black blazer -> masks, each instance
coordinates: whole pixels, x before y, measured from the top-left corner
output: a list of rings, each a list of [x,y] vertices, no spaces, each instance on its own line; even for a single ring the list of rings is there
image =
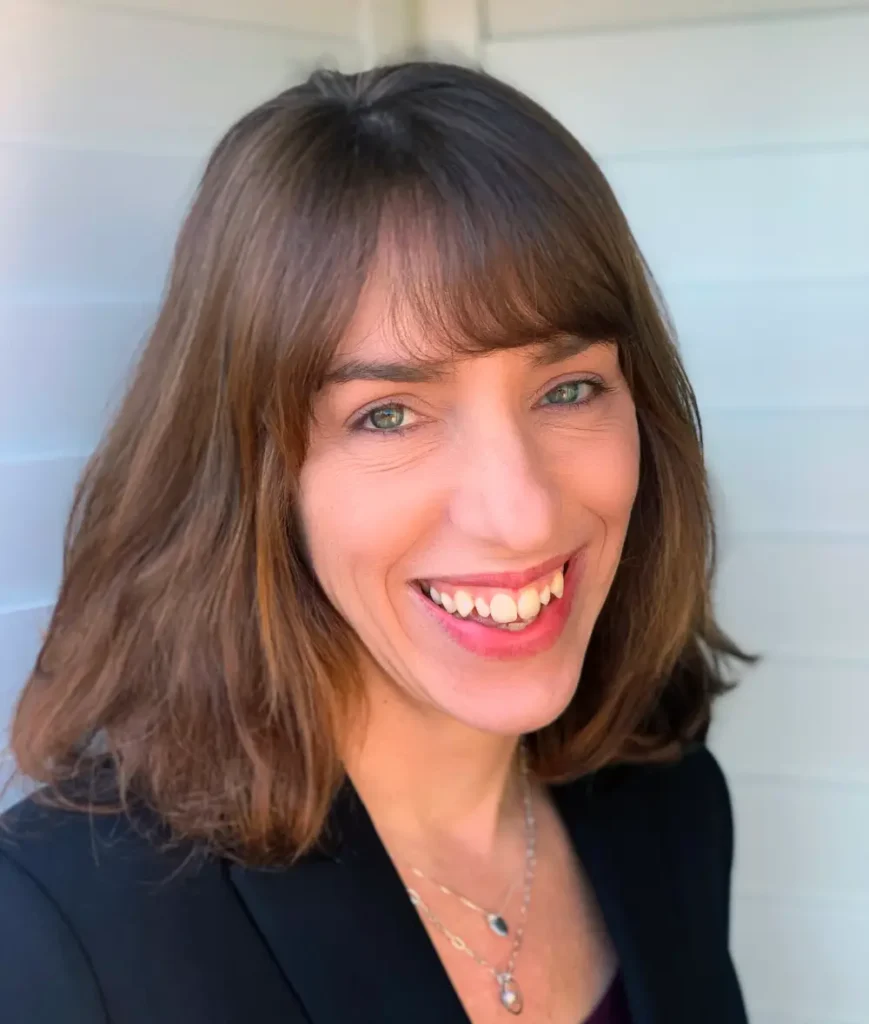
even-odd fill
[[[160,853],[121,816],[103,817],[43,809],[26,799],[3,815],[10,832],[0,832],[0,1018],[13,1024],[467,1024],[467,1016],[361,802],[348,782],[334,803],[330,831],[336,840],[287,869],[248,869],[214,857],[179,870],[186,855]],[[621,962],[633,1024],[746,1024],[746,1015],[728,948],[732,831],[731,808],[724,777],[709,751],[698,745],[672,766],[615,766],[551,791],[597,896]]]

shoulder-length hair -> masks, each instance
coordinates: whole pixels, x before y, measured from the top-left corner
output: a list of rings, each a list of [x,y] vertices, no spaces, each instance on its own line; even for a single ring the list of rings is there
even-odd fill
[[[145,800],[178,839],[190,839],[246,863],[271,863],[298,855],[316,842],[342,775],[339,746],[342,724],[363,698],[351,629],[325,597],[306,559],[297,516],[297,486],[309,432],[312,404],[364,286],[388,240],[396,301],[456,350],[482,352],[569,334],[615,343],[636,405],[641,437],[641,477],[621,562],[592,636],[574,701],[560,718],[528,739],[534,768],[544,780],[572,778],[614,762],[670,758],[706,731],[712,699],[724,690],[723,661],[746,657],[718,630],[710,608],[714,537],[697,406],[653,282],[613,193],[595,162],[565,128],[524,95],[478,70],[434,62],[410,62],[349,76],[321,70],[241,118],[215,147],[181,230],[162,306],[119,411],[82,475],[69,519],[59,596],[32,673],[16,705],[10,745],[21,774],[48,785],[39,798],[96,811]],[[113,799],[64,797],[64,783],[110,764]]]

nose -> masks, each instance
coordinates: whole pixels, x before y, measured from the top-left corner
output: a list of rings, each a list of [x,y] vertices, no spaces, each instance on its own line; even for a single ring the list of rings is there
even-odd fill
[[[554,484],[546,479],[546,467],[530,436],[523,433],[519,425],[505,417],[489,418],[485,425],[479,424],[461,438],[455,482],[450,499],[450,517],[453,524],[466,535],[492,548],[498,548],[508,552],[537,554],[547,550],[554,532],[557,497]]]

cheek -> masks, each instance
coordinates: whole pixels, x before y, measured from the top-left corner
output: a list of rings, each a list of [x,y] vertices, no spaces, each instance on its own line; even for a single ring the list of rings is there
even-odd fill
[[[302,519],[315,570],[328,591],[333,589],[338,572],[359,582],[369,575],[381,579],[412,545],[424,529],[426,504],[423,489],[409,484],[407,477],[397,473],[377,473],[344,458],[327,457],[311,459],[303,468],[300,482]]]
[[[600,498],[602,507],[609,510],[613,517],[622,518],[626,521],[630,514],[636,497],[639,482],[640,452],[639,440],[636,430],[621,434],[614,439],[603,465],[600,465],[601,492]]]
[[[640,446],[635,422],[632,418],[614,428],[584,437],[575,447],[572,458],[562,461],[562,491],[575,508],[580,508],[613,526],[621,525],[625,529],[636,496],[639,480]]]

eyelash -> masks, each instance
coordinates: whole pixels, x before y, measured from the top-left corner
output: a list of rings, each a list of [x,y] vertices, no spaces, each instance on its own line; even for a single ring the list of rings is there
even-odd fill
[[[370,416],[381,410],[408,408],[405,403],[397,402],[391,403],[387,402],[372,407],[364,411],[351,423],[350,428],[352,432],[391,437],[403,437],[415,429],[419,424],[397,427],[391,430],[380,430],[365,426]],[[592,389],[592,393],[589,397],[582,401],[566,404],[556,404],[551,408],[570,409],[582,408],[591,404],[597,399],[615,390],[597,378],[571,378],[554,385],[544,394],[544,398],[556,389],[574,384],[589,385]]]

